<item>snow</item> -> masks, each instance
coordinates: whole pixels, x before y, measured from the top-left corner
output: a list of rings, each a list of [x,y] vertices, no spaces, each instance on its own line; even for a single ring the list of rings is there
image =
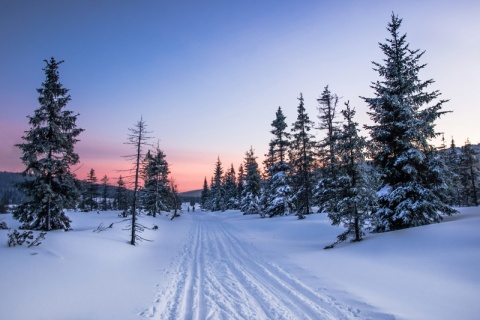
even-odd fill
[[[459,208],[460,214],[445,218],[442,223],[385,233],[369,234],[360,243],[343,243],[330,250],[321,249],[334,241],[344,228],[331,226],[325,214],[310,214],[304,221],[291,216],[260,219],[258,215],[243,215],[238,211],[214,212],[187,212],[186,207],[180,217],[171,220],[164,215],[155,218],[142,215],[140,222],[147,227],[158,226],[158,230],[146,230],[141,236],[154,241],[144,241],[134,247],[128,244],[130,232],[123,230],[129,224],[115,212],[68,212],[74,230],[48,232],[40,247],[7,247],[7,230],[0,230],[0,318],[6,319],[477,319],[480,312],[479,296],[480,290],[480,208]],[[12,229],[20,225],[8,214],[0,216]],[[102,223],[108,227],[113,221],[113,227],[101,232],[92,232]]]

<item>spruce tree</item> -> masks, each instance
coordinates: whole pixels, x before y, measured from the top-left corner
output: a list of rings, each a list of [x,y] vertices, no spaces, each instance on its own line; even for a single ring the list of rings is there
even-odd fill
[[[97,178],[95,174],[95,170],[92,168],[89,172],[89,173],[85,182],[86,184],[85,188],[84,203],[84,207],[85,211],[89,211],[96,210],[98,207],[97,199],[98,195],[98,191]]]
[[[210,192],[206,178],[205,176],[204,180],[203,187],[201,194],[200,202],[201,208],[207,210],[207,205],[209,197],[209,190]]]
[[[236,198],[237,187],[235,170],[233,166],[233,164],[232,163],[230,168],[226,173],[224,177],[224,192],[225,190],[224,198],[224,202],[226,206],[226,209],[236,209],[238,205]]]
[[[328,191],[337,181],[338,172],[336,149],[336,142],[339,130],[338,124],[336,120],[336,110],[338,102],[338,96],[330,92],[327,85],[318,100],[319,122],[319,130],[325,131],[325,136],[318,144],[318,160],[320,163],[317,174],[317,183],[314,191],[315,201],[319,208],[319,212],[328,212],[334,209],[333,206],[337,203],[334,198],[334,194]]]
[[[441,221],[441,214],[451,214],[455,211],[444,202],[444,182],[438,167],[435,148],[428,142],[439,135],[435,131],[435,120],[447,112],[441,110],[446,100],[435,101],[440,95],[439,91],[427,92],[427,88],[434,80],[420,81],[418,74],[425,66],[419,62],[424,52],[410,49],[405,35],[400,35],[399,30],[402,20],[393,14],[387,29],[392,37],[385,43],[380,43],[380,47],[385,55],[384,64],[374,62],[375,69],[382,80],[372,83],[375,94],[375,98],[364,98],[370,109],[369,115],[374,124],[366,127],[370,132],[371,138],[377,151],[373,158],[374,163],[381,170],[382,189],[379,193],[379,208],[376,213],[377,218],[376,231],[385,231],[417,226]]]
[[[244,187],[242,192],[241,207],[241,211],[245,214],[251,214],[260,213],[260,201],[259,203],[261,192],[261,179],[257,161],[256,160],[257,158],[254,153],[254,149],[251,147],[246,153],[244,163],[244,167],[246,170]]]
[[[460,181],[462,188],[462,198],[464,206],[478,206],[478,192],[480,181],[480,159],[477,153],[473,148],[468,138],[464,145],[461,149],[460,160]]]
[[[282,215],[287,214],[294,210],[294,206],[292,198],[292,189],[289,175],[291,167],[287,160],[287,155],[288,151],[290,134],[286,131],[287,127],[286,120],[281,108],[279,107],[276,113],[276,118],[270,125],[274,128],[270,131],[274,136],[270,142],[271,156],[271,165],[268,169],[270,178],[267,185],[265,193],[262,197],[266,199],[265,212],[271,217],[277,215]]]
[[[124,213],[121,215],[125,216],[127,215],[126,211],[128,210],[128,197],[127,190],[125,184],[121,175],[120,175],[118,180],[117,181],[117,186],[115,196],[116,209],[121,211]]]
[[[336,174],[336,179],[331,181],[323,191],[324,193],[332,195],[324,203],[324,207],[333,225],[337,225],[342,224],[346,229],[343,233],[338,236],[336,242],[327,248],[331,248],[338,243],[346,240],[350,238],[354,241],[361,241],[364,234],[362,229],[366,223],[375,200],[375,190],[370,189],[371,185],[368,176],[369,172],[368,167],[365,161],[366,155],[366,139],[359,135],[358,123],[354,122],[355,109],[350,108],[348,101],[341,113],[345,119],[341,129],[337,132],[334,152],[336,159],[332,164],[332,169]]]
[[[173,208],[168,204],[171,203],[170,189],[168,175],[170,172],[168,163],[165,155],[158,145],[154,153],[148,150],[144,160],[143,174],[144,182],[144,187],[146,207],[148,214],[154,216],[162,210],[167,211]]]
[[[305,215],[311,213],[312,181],[312,168],[314,160],[314,145],[315,147],[314,136],[310,132],[314,124],[309,118],[304,105],[303,95],[300,93],[299,104],[297,110],[297,119],[292,128],[292,139],[290,143],[290,160],[293,170],[292,179],[294,191],[294,199],[299,220],[305,218]]]
[[[242,163],[241,163],[238,170],[237,181],[237,202],[239,207],[241,204],[242,197],[245,183],[245,173],[244,168]]]
[[[28,198],[27,202],[17,207],[12,216],[22,222],[21,228],[39,230],[70,229],[70,221],[64,212],[65,207],[75,202],[79,194],[75,176],[70,170],[71,166],[76,165],[79,161],[79,157],[74,151],[74,145],[78,142],[77,137],[84,130],[76,127],[77,114],[65,109],[71,98],[67,89],[60,83],[58,68],[63,61],[57,62],[53,57],[49,60],[44,60],[46,64],[45,71],[46,78],[41,87],[36,91],[40,94],[38,99],[40,107],[34,111],[34,115],[29,117],[30,130],[26,131],[22,139],[26,142],[16,145],[22,152],[21,160],[26,167],[22,174],[32,177],[19,184],[19,188],[23,191]]]
[[[335,165],[336,158],[335,155],[335,144],[339,128],[336,122],[336,110],[338,102],[338,97],[336,94],[332,94],[327,85],[323,91],[321,96],[318,100],[318,109],[319,113],[318,117],[319,121],[319,130],[325,131],[325,138],[318,142],[319,150],[319,160],[329,173],[332,178],[335,178],[335,172],[331,170]]]
[[[213,178],[213,182],[211,186],[210,194],[211,202],[211,206],[210,211],[223,211],[226,209],[225,200],[225,191],[223,183],[223,169],[222,164],[218,156],[215,166]]]

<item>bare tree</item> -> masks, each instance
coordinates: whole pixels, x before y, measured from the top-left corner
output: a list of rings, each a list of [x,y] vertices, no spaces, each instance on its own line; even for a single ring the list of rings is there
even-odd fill
[[[147,141],[152,137],[147,136],[150,132],[146,130],[146,124],[142,117],[134,126],[134,128],[129,128],[130,133],[128,135],[127,141],[125,144],[131,145],[134,149],[135,153],[131,155],[125,156],[125,158],[132,161],[133,168],[129,170],[133,173],[134,181],[133,192],[133,196],[131,210],[132,217],[131,228],[131,239],[130,244],[135,245],[137,240],[145,240],[136,234],[136,231],[143,231],[144,227],[138,224],[136,220],[137,201],[138,195],[139,177],[140,163],[144,155],[143,151],[144,147],[148,145]]]

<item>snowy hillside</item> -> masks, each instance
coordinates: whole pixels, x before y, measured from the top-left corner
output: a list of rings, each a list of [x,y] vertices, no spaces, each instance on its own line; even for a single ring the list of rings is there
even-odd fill
[[[127,223],[114,212],[87,213],[68,212],[74,231],[50,231],[41,245],[33,248],[7,246],[7,230],[0,230],[0,319],[274,319],[478,319],[480,288],[480,208],[459,208],[461,214],[446,218],[443,223],[382,234],[368,234],[364,241],[354,244],[344,243],[331,250],[321,249],[335,240],[341,229],[331,226],[325,215],[314,214],[301,221],[292,216],[267,219],[261,219],[256,215],[243,216],[238,210],[219,213],[184,211],[180,217],[171,221],[166,217],[141,217],[140,222],[148,227],[158,225],[158,230],[147,230],[141,236],[154,241],[141,243],[135,247],[128,244],[129,232],[124,230]],[[9,214],[0,216],[11,228],[18,228],[18,223]],[[94,232],[101,223],[107,227],[113,222],[113,227],[100,232]]]

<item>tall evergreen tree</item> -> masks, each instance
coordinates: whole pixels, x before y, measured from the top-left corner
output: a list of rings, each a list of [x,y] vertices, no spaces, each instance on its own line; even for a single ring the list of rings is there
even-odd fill
[[[279,107],[276,113],[276,118],[270,125],[274,128],[270,131],[274,136],[270,142],[272,164],[268,169],[270,178],[262,196],[266,200],[265,211],[270,217],[277,215],[284,215],[294,210],[294,206],[292,198],[293,189],[292,189],[289,175],[291,167],[287,160],[290,134],[286,131],[287,127],[286,120],[281,108]]]
[[[462,187],[463,193],[462,191],[463,204],[467,206],[478,206],[478,192],[480,181],[480,159],[477,153],[473,148],[468,138],[464,145],[461,149],[460,160],[460,182]]]
[[[331,248],[338,243],[346,240],[350,237],[354,241],[361,241],[364,234],[362,229],[366,222],[375,201],[374,200],[375,191],[370,188],[371,183],[368,178],[368,168],[365,161],[366,151],[366,139],[359,135],[358,123],[354,122],[355,109],[350,108],[349,101],[341,112],[345,121],[342,127],[337,134],[334,152],[336,159],[332,164],[332,169],[336,174],[336,179],[332,181],[324,190],[324,192],[332,195],[324,203],[324,207],[333,225],[343,224],[346,230],[337,237],[337,242],[325,248]]]
[[[224,202],[226,206],[226,209],[235,209],[239,206],[238,205],[236,198],[237,189],[236,176],[235,170],[233,166],[233,164],[232,163],[230,168],[226,173],[224,177],[224,187],[225,195]]]
[[[74,145],[78,142],[77,137],[84,130],[76,127],[77,114],[65,109],[71,98],[68,93],[69,89],[64,88],[59,79],[58,67],[63,61],[58,62],[52,57],[49,61],[45,60],[46,65],[44,69],[46,78],[38,90],[40,107],[34,111],[34,115],[29,117],[30,130],[26,131],[22,139],[26,142],[16,145],[22,152],[21,160],[26,167],[22,174],[33,177],[19,184],[19,188],[26,194],[29,200],[15,209],[13,216],[22,223],[22,228],[39,230],[70,229],[70,221],[63,211],[67,205],[74,203],[79,194],[75,176],[70,170],[71,166],[76,165],[79,161],[79,157],[74,151]]]
[[[210,205],[211,203],[210,211],[224,211],[226,207],[225,202],[225,191],[223,183],[223,169],[222,164],[218,156],[215,166],[213,178],[213,182],[210,188]]]
[[[244,169],[243,164],[240,164],[238,171],[237,180],[237,201],[239,206],[241,205],[241,201],[243,193],[245,182],[245,173]]]
[[[318,142],[319,150],[319,160],[326,169],[326,170],[332,178],[335,178],[335,172],[331,169],[335,167],[336,156],[335,158],[335,146],[337,135],[339,130],[338,125],[336,122],[336,110],[338,102],[338,97],[336,94],[332,94],[327,85],[323,91],[321,96],[318,100],[318,109],[319,113],[318,117],[319,121],[319,129],[325,132],[325,138]]]
[[[374,156],[373,161],[381,169],[383,186],[379,199],[379,209],[376,213],[377,219],[376,231],[385,231],[417,226],[441,221],[441,214],[451,214],[455,211],[444,203],[442,188],[444,184],[435,156],[435,148],[429,144],[429,140],[438,136],[435,130],[435,120],[447,112],[441,110],[446,100],[439,100],[431,106],[426,106],[441,95],[438,91],[426,92],[426,89],[434,80],[421,81],[418,76],[419,71],[425,67],[419,61],[424,52],[410,49],[405,35],[400,35],[399,30],[402,20],[393,14],[387,29],[392,37],[379,45],[385,55],[384,64],[374,62],[375,69],[382,80],[371,84],[375,92],[375,98],[363,98],[372,110],[368,113],[375,124],[366,127],[370,132],[373,143],[378,151]]]
[[[450,147],[445,151],[446,155],[446,159],[445,161],[449,171],[448,170],[449,174],[446,180],[448,188],[447,195],[448,203],[451,205],[458,206],[462,205],[461,186],[461,172],[460,153],[459,148],[456,147],[454,140],[452,136]]]
[[[328,212],[334,209],[332,207],[336,202],[333,193],[328,191],[337,183],[338,170],[336,148],[337,138],[340,130],[336,119],[336,110],[338,102],[338,96],[330,92],[327,85],[318,100],[319,122],[319,129],[325,132],[325,136],[318,144],[318,160],[320,164],[317,174],[317,182],[314,193],[315,195],[314,199],[319,208],[319,212]]]
[[[290,159],[293,169],[292,179],[294,191],[294,197],[299,220],[305,218],[305,215],[311,213],[312,179],[312,167],[314,159],[314,136],[310,132],[314,125],[310,119],[305,109],[303,95],[300,93],[299,104],[297,110],[297,119],[292,128],[292,139],[290,143]]]
[[[257,158],[254,153],[254,149],[251,147],[246,153],[244,164],[244,168],[246,169],[245,182],[244,187],[242,193],[241,207],[241,211],[245,214],[251,214],[260,213],[260,205],[259,200],[261,193],[261,179],[257,161],[256,160]]]
[[[205,176],[204,180],[203,187],[201,194],[200,203],[202,209],[210,209],[208,208],[207,207],[208,200],[209,198],[209,194],[210,192],[206,178]]]
[[[170,172],[168,163],[165,155],[158,145],[154,153],[148,150],[144,160],[143,172],[146,207],[148,214],[154,216],[162,210],[167,211],[172,209],[169,205],[171,202],[170,188],[168,176]]]

